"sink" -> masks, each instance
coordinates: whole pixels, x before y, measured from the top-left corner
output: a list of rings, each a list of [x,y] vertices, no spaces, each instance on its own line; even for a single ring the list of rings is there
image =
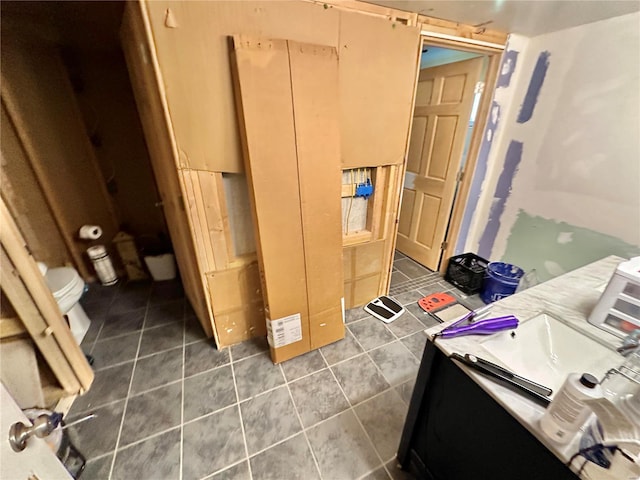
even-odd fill
[[[515,337],[511,337],[511,332],[501,332],[481,342],[483,348],[500,361],[513,372],[550,388],[556,393],[570,373],[590,373],[601,380],[609,369],[620,365],[624,359],[616,352],[608,348],[549,314],[543,313],[520,324],[515,331]]]

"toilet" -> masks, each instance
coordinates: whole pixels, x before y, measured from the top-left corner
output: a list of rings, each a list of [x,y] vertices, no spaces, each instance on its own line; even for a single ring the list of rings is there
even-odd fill
[[[89,328],[91,323],[85,312],[79,302],[85,288],[85,283],[76,270],[69,267],[54,268],[50,269],[42,262],[38,262],[38,266],[63,315],[67,316],[71,331],[77,343],[80,344]]]

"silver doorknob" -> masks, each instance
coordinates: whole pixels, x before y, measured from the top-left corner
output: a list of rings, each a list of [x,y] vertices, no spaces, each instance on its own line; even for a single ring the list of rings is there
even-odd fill
[[[23,451],[26,447],[28,439],[35,435],[39,438],[45,438],[54,431],[62,421],[62,414],[55,412],[49,415],[42,414],[32,421],[34,425],[28,426],[21,422],[17,422],[11,426],[9,434],[9,441],[13,450],[17,452]],[[77,424],[96,417],[96,413],[90,413],[85,416],[70,423],[64,425],[62,429],[68,428]]]
[[[48,436],[60,423],[62,419],[62,415],[58,413],[54,413],[50,415],[44,414],[39,416],[33,421],[33,425],[29,426],[21,422],[17,422],[11,426],[9,434],[9,441],[12,448],[15,452],[23,451],[26,447],[28,439],[35,435],[40,438]]]

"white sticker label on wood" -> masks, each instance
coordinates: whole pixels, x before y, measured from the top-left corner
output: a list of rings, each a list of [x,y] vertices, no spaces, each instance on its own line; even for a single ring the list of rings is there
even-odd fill
[[[267,325],[268,343],[274,348],[278,348],[302,340],[301,315],[299,313],[268,322]]]

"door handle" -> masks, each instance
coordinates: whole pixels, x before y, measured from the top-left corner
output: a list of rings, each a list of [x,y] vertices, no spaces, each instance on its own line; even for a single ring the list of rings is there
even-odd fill
[[[9,438],[9,442],[12,448],[16,452],[21,452],[26,448],[28,439],[35,435],[37,438],[45,438],[55,430],[62,421],[62,414],[55,412],[49,415],[47,414],[41,414],[34,420],[31,426],[25,424],[21,422],[16,422],[10,427]],[[61,428],[65,429],[71,426],[85,421],[95,417],[96,415],[92,413],[64,426]]]

